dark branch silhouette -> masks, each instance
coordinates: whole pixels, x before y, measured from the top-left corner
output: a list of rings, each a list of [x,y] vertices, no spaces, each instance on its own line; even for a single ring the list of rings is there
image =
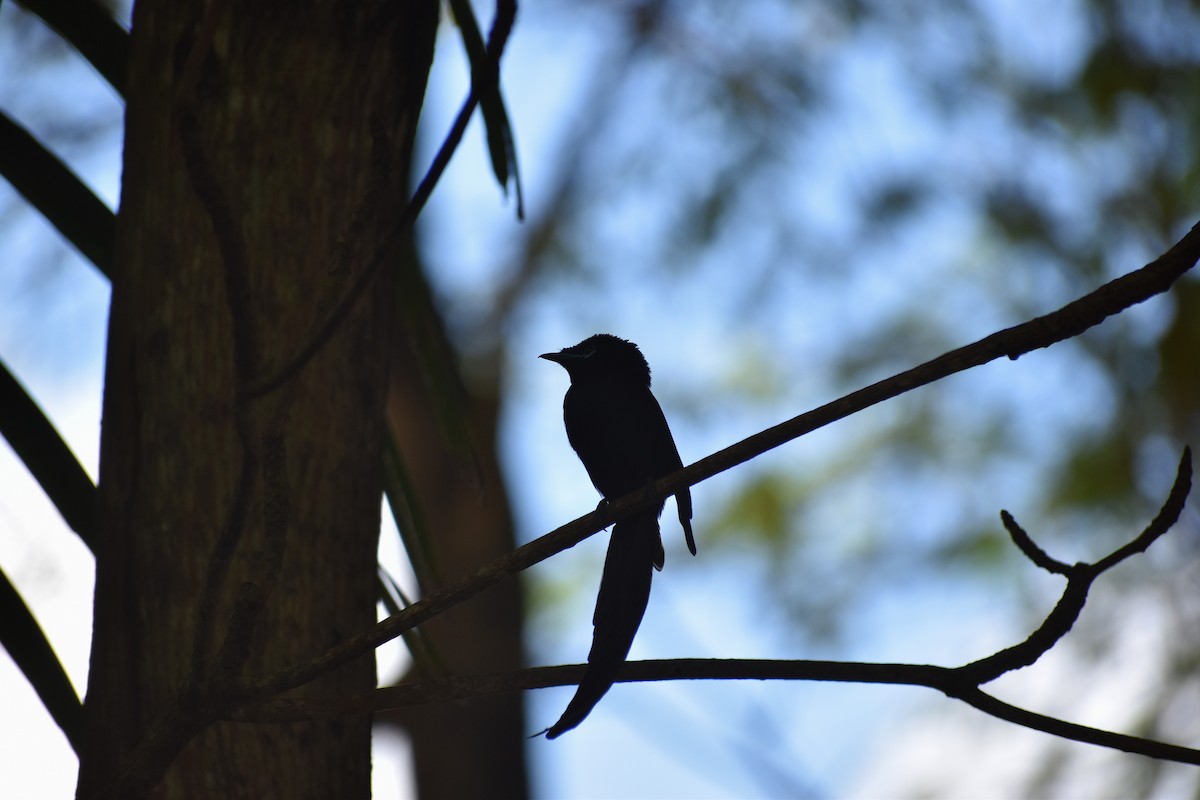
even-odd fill
[[[153,725],[105,796],[118,797],[149,789],[194,733],[213,720],[283,721],[289,713],[303,718],[371,712],[378,709],[580,682],[583,666],[546,668],[484,678],[450,678],[426,684],[381,689],[363,698],[327,700],[265,700],[300,686],[363,655],[518,572],[580,542],[618,520],[659,505],[662,499],[814,430],[926,384],[1004,356],[1010,359],[1077,335],[1120,311],[1165,291],[1200,259],[1200,227],[1197,223],[1175,246],[1147,266],[1117,279],[1054,312],[991,335],[760,432],[577,519],[493,561],[467,577],[316,656],[267,675],[237,677],[204,692],[190,685]],[[963,667],[788,661],[719,661],[691,660],[629,663],[620,670],[617,681],[701,679],[799,679],[920,685],[936,689],[1004,719],[1080,741],[1187,763],[1200,763],[1199,751],[1074,725],[1005,704],[979,690],[978,685],[1035,659],[1072,626],[1095,576],[1148,545],[1175,521],[1170,514],[1191,481],[1190,451],[1185,451],[1176,488],[1156,521],[1141,536],[1095,564],[1069,568],[1046,555],[1021,531],[1013,540],[1040,567],[1068,572],[1068,587],[1046,623],[1024,643]],[[378,697],[389,697],[388,705],[379,705]]]
[[[1133,554],[1143,552],[1178,521],[1191,486],[1192,468],[1190,447],[1184,449],[1173,488],[1157,516],[1138,537],[1094,563],[1081,563],[1069,567],[1048,557],[1005,511],[1001,513],[1015,544],[1035,564],[1067,577],[1068,582],[1060,600],[1040,627],[1023,642],[982,659],[959,667],[796,660],[687,659],[628,662],[619,672],[618,682],[713,679],[718,680],[801,680],[912,685],[936,689],[999,719],[1067,739],[1164,760],[1200,765],[1200,750],[1080,725],[1016,707],[982,691],[979,687],[1010,671],[1031,665],[1059,641],[1078,619],[1092,581]],[[586,665],[531,669],[496,675],[447,678],[423,683],[381,688],[371,693],[345,698],[300,698],[263,701],[238,709],[227,718],[238,721],[262,723],[290,722],[367,713],[515,691],[579,683]]]
[[[521,571],[575,545],[622,518],[650,508],[664,498],[747,461],[793,439],[913,389],[1004,356],[1010,359],[1074,336],[1122,310],[1165,291],[1200,259],[1200,222],[1176,244],[1152,263],[1109,283],[1054,312],[998,332],[753,435],[635,492],[581,517],[493,561],[433,595],[378,623],[375,627],[313,657],[271,674],[241,679],[238,687],[250,697],[261,698],[306,684],[327,671],[343,665]]]
[[[1063,738],[1170,761],[1200,765],[1200,750],[1075,724],[1013,706],[962,680],[956,668],[929,665],[793,660],[715,659],[671,659],[626,662],[616,681],[622,683],[691,680],[795,680],[918,686],[935,689],[997,718]],[[305,698],[265,700],[239,709],[227,715],[226,720],[265,724],[332,718],[439,703],[456,702],[472,698],[535,689],[576,685],[582,678],[586,665],[576,665],[533,668],[505,674],[459,677],[381,688],[370,694],[344,698]]]
[[[516,3],[511,0],[497,2],[497,12],[487,43],[487,64],[475,74],[467,97],[430,167],[405,206],[388,235],[384,237],[372,256],[345,292],[314,325],[307,339],[283,365],[248,388],[249,397],[256,397],[272,392],[297,373],[324,347],[350,312],[384,262],[388,260],[411,233],[412,227],[425,206],[462,140],[471,118],[484,95],[490,90],[494,92],[500,61],[515,19]]]

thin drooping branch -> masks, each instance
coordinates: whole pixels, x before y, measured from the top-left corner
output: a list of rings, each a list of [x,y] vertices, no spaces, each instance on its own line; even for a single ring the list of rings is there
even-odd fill
[[[272,373],[254,382],[248,389],[249,397],[258,397],[274,391],[299,372],[328,342],[362,295],[383,263],[393,256],[411,233],[413,225],[425,206],[461,141],[467,126],[487,87],[473,82],[467,98],[427,172],[388,233],[346,291],[320,318],[307,338],[285,362]],[[499,63],[510,34],[516,13],[516,3],[508,0],[497,4],[497,15],[490,32],[487,48],[488,68],[493,76],[498,75]]]
[[[1162,760],[1196,765],[1200,765],[1200,750],[1135,736],[1090,727],[1047,716],[1008,704],[975,687],[953,696],[986,713],[999,719],[1062,738]]]
[[[1173,488],[1156,517],[1138,537],[1096,562],[1064,567],[1068,582],[1062,597],[1038,630],[1021,643],[983,659],[957,667],[904,664],[879,664],[818,661],[688,659],[634,662],[624,665],[618,680],[625,682],[709,679],[732,680],[800,680],[912,685],[933,688],[1000,719],[1064,738],[1164,760],[1200,765],[1200,750],[1080,725],[1019,708],[983,692],[979,687],[1006,672],[1031,665],[1052,648],[1073,625],[1083,607],[1089,587],[1097,577],[1134,553],[1142,552],[1174,525],[1181,513],[1191,485],[1192,468],[1190,447],[1184,449]],[[264,700],[232,711],[227,718],[242,722],[275,723],[339,717],[516,691],[579,683],[584,665],[539,668],[486,676],[455,677],[378,689],[370,693],[340,698],[296,698]],[[1062,565],[1045,554],[1005,511],[1005,522],[1016,544],[1037,566]]]
[[[192,660],[193,681],[201,681],[207,677],[211,644],[216,624],[215,616],[216,600],[244,531],[249,516],[256,476],[261,464],[258,428],[243,389],[257,372],[261,356],[261,343],[254,316],[248,252],[240,224],[223,188],[214,174],[203,144],[201,118],[196,109],[196,89],[208,58],[214,36],[216,14],[211,7],[204,17],[183,66],[175,95],[175,117],[184,167],[201,206],[209,220],[222,262],[225,292],[230,319],[233,362],[233,403],[234,425],[241,450],[240,467],[226,514],[206,571],[205,582],[199,604]],[[227,667],[230,653],[247,653],[257,611],[249,609],[241,591],[236,602],[222,649]]]
[[[262,348],[251,284],[251,266],[242,229],[228,196],[214,172],[204,147],[202,119],[196,108],[196,88],[208,63],[217,17],[214,6],[205,14],[183,67],[175,95],[176,124],[185,169],[200,204],[208,218],[220,253],[226,300],[230,319],[233,371],[231,396],[235,428],[241,451],[241,464],[225,519],[207,569],[198,614],[192,665],[193,681],[200,682],[210,677],[208,659],[214,633],[216,599],[247,524],[257,474],[260,470],[263,490],[263,540],[261,557],[255,560],[255,573],[237,588],[215,664],[216,678],[226,680],[240,671],[250,653],[256,626],[282,570],[290,512],[285,440],[282,425],[290,395],[280,396],[265,431],[258,424],[246,389],[259,372]]]
[[[753,435],[655,482],[651,487],[629,495],[581,517],[489,563],[470,576],[378,623],[375,627],[302,662],[265,676],[243,678],[239,688],[250,696],[261,698],[306,684],[325,672],[347,663],[509,577],[576,544],[623,517],[645,509],[664,498],[758,456],[785,443],[879,403],[948,376],[1005,356],[1013,360],[1024,354],[1073,337],[1121,311],[1167,290],[1200,259],[1200,222],[1175,245],[1152,263],[1113,281],[1054,312],[998,332]]]

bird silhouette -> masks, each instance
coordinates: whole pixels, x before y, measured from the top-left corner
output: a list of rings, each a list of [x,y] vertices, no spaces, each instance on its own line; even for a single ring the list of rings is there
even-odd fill
[[[661,407],[650,390],[651,376],[647,361],[634,343],[608,334],[597,334],[569,348],[539,356],[565,367],[571,382],[564,400],[564,422],[569,441],[604,500],[614,500],[638,490],[682,467],[682,462]],[[617,521],[611,535],[593,617],[593,640],[584,676],[561,718],[544,732],[550,740],[579,725],[609,689],[626,658],[648,603],[653,570],[662,570],[665,558],[658,522],[664,504],[661,500],[656,507]],[[690,553],[697,554],[691,523],[692,509],[690,490],[686,487],[675,494],[678,515]]]

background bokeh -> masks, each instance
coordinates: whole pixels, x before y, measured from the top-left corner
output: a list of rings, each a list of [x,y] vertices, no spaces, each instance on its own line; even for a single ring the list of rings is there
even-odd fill
[[[641,345],[685,462],[903,368],[1054,308],[1154,258],[1200,217],[1200,9],[1185,0],[877,2],[529,0],[522,5],[502,74],[525,184],[525,222],[492,181],[477,120],[420,223],[419,250],[469,387],[500,394],[499,448],[522,542],[594,508],[596,495],[566,442],[560,419],[566,375],[535,357],[605,330]],[[960,664],[1022,639],[1051,608],[1062,585],[1029,565],[1006,540],[997,513],[1007,507],[1048,551],[1064,561],[1096,559],[1142,529],[1167,493],[1183,445],[1200,443],[1200,285],[1194,278],[1067,343],[951,378],[812,434],[694,488],[699,557],[689,558],[670,510],[663,517],[669,556],[630,658],[707,657],[822,658]],[[1197,770],[1054,740],[998,721],[915,688],[812,684],[685,682],[616,686],[582,727],[560,740],[526,745],[537,797],[958,796],[1181,796],[1200,792]],[[1200,529],[1194,498],[1175,532],[1098,583],[1077,629],[1038,664],[991,687],[1010,702],[1080,722],[1190,745],[1200,741],[1197,557]],[[107,292],[104,281],[5,185],[0,186],[0,352],[95,476]],[[0,107],[32,130],[114,207],[119,193],[122,106],[77,56],[11,2],[0,7]],[[7,449],[0,458],[0,560],[35,610],[79,688],[85,685],[91,564]],[[532,663],[574,663],[584,658],[605,540],[597,537],[526,573]],[[0,679],[11,704],[0,733],[6,783],[34,763],[43,790],[49,762],[69,794],[75,760],[17,673],[3,660]],[[454,26],[446,21],[427,97],[420,175],[467,91],[468,71]],[[527,713],[535,731],[557,719],[570,688],[530,693]],[[400,768],[378,761],[387,792],[410,792]]]

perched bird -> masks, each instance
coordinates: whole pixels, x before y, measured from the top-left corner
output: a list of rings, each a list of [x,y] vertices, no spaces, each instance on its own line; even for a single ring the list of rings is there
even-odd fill
[[[564,400],[564,420],[568,439],[604,500],[614,500],[638,490],[682,467],[682,462],[661,407],[650,390],[651,376],[647,361],[634,343],[606,334],[596,334],[574,346],[539,356],[565,367],[571,382]],[[610,540],[593,618],[594,634],[585,674],[576,692],[560,719],[544,733],[552,739],[579,725],[611,686],[626,658],[648,602],[653,568],[661,571],[665,559],[658,521],[664,502],[656,507],[615,522]],[[689,551],[697,554],[691,523],[692,510],[690,490],[685,487],[674,496]]]

